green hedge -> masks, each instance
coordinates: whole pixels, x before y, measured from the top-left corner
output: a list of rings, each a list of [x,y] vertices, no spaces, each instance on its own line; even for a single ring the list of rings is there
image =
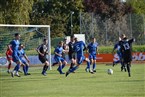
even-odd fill
[[[112,53],[113,46],[101,46],[99,47],[99,51],[100,55],[102,53]],[[145,45],[133,45],[133,52],[145,52]],[[27,55],[37,55],[37,54],[36,50],[29,50],[25,51]],[[52,47],[51,52],[53,55],[54,51],[54,47]],[[5,53],[0,53],[0,56],[5,56]]]
[[[113,46],[102,46],[100,47],[99,48],[99,53],[112,53]],[[133,52],[145,52],[145,45],[133,45]]]

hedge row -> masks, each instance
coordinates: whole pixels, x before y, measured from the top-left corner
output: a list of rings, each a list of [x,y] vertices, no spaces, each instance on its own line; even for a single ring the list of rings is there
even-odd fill
[[[112,53],[113,46],[101,46],[99,47],[99,51],[100,55],[102,53]],[[145,52],[145,45],[136,45],[134,46],[133,47],[133,52]],[[37,55],[37,54],[36,50],[29,50],[25,52],[27,53],[25,54],[30,55]],[[5,53],[0,53],[0,56],[5,56]],[[51,51],[52,55],[54,52],[54,48],[52,48],[52,53]]]
[[[112,53],[113,46],[106,46],[108,47],[104,46],[100,46],[102,47],[99,47],[99,53]],[[145,45],[136,45],[134,46],[133,47],[133,52],[145,52]]]

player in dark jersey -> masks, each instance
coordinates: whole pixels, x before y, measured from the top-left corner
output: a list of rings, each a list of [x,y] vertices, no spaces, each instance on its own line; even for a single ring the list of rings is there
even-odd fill
[[[89,71],[90,72],[91,71],[96,72],[96,60],[97,58],[96,57],[98,53],[98,43],[96,42],[96,38],[92,38],[90,43],[89,43],[87,47],[89,55],[89,59],[93,65],[91,69],[90,65],[87,65],[87,68],[85,69],[87,73]]]
[[[19,39],[20,41],[20,34],[16,33],[15,35],[15,39],[11,41],[9,45],[8,44],[9,49],[12,48],[12,54],[13,62],[15,62],[17,64],[14,69],[11,73],[11,75],[13,78],[16,73],[16,76],[20,77],[19,73],[18,75],[18,70],[19,72],[21,62],[17,52],[18,52],[18,48],[20,43]]]
[[[76,37],[75,40],[74,47],[73,48],[75,52],[77,55],[77,65],[73,67],[73,68],[68,70],[66,73],[66,77],[71,73],[78,69],[80,65],[81,65],[83,61],[86,61],[88,65],[90,65],[90,61],[87,57],[86,59],[84,55],[84,50],[86,50],[86,46],[84,42],[82,41],[78,41]],[[93,74],[93,71],[91,71],[89,72]]]
[[[127,66],[128,76],[131,77],[131,70],[130,70],[132,58],[132,43],[136,40],[133,38],[129,40],[125,37],[122,39],[123,40],[119,42],[119,44],[121,47],[122,59],[124,67],[125,66]],[[122,37],[124,36],[126,35],[122,35]]]
[[[44,64],[42,72],[42,75],[46,76],[46,72],[48,68],[49,64],[47,57],[47,54],[49,54],[48,49],[48,40],[47,39],[43,39],[43,43],[41,45],[40,44],[36,50],[37,51],[39,55],[38,56],[40,61]]]
[[[76,63],[75,53],[73,49],[74,41],[75,36],[74,38],[74,36],[70,36],[70,42],[68,43],[69,49],[68,55],[70,62],[71,60],[70,68],[68,69],[72,69],[73,67]]]

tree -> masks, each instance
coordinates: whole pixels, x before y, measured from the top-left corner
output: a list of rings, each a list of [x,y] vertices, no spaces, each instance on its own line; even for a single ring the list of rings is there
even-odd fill
[[[85,11],[88,12],[93,12],[98,15],[101,15],[99,16],[103,19],[101,20],[105,20],[106,18],[110,18],[111,20],[115,22],[116,21],[122,19],[120,18],[126,14],[130,13],[132,10],[131,6],[127,5],[127,3],[120,2],[120,0],[84,0],[84,3],[83,3],[85,7]]]
[[[1,8],[0,9],[1,9],[0,12],[0,23],[3,24],[1,23],[6,24],[29,24],[30,17],[29,16],[29,12],[31,11],[32,7],[34,1],[32,0],[1,0],[0,3]]]
[[[83,9],[82,2],[81,0],[68,0],[70,1],[66,0],[48,0],[50,1],[37,2],[34,4],[32,13],[31,14],[31,22],[32,20],[31,24],[46,24],[51,25],[51,33],[52,37],[61,36],[61,37],[66,35],[70,35],[71,34],[70,31],[70,15],[72,11],[76,14],[73,15],[73,25],[74,25],[73,29],[75,33],[78,33],[79,31],[79,12]]]

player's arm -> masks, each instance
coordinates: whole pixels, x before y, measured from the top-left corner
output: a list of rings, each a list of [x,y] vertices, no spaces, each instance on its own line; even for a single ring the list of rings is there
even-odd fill
[[[116,49],[117,49],[117,45],[115,43],[113,50],[112,51],[113,56]]]
[[[30,60],[29,60],[27,55],[25,53],[24,56],[25,60],[26,59],[29,64],[30,62]]]
[[[135,42],[135,39],[133,38],[129,40],[129,43]]]
[[[29,60],[27,55],[26,54],[24,50],[23,51],[23,55],[25,59],[26,59],[29,64],[30,62],[30,60]]]
[[[69,46],[67,45],[65,45],[65,49],[63,49],[64,54],[65,53],[68,53],[69,51]]]
[[[44,54],[40,52],[40,50],[41,44],[40,47],[39,45],[37,49],[36,47],[36,50],[38,53],[39,54],[42,56],[44,56]]]
[[[61,57],[62,55],[58,53],[60,51],[56,48],[54,52],[55,55],[57,55]]]

